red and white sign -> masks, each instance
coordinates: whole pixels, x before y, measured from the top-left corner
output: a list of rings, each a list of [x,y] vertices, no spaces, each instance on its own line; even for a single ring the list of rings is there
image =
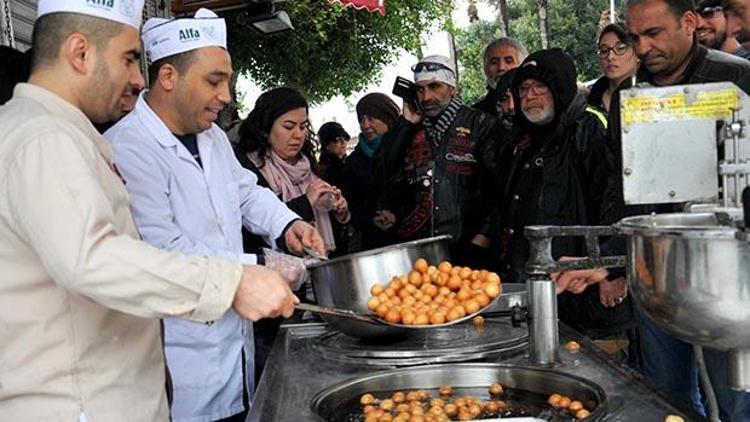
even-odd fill
[[[378,12],[385,16],[386,10],[385,0],[328,0],[332,3],[339,3],[345,6],[350,6],[356,9],[361,10],[367,10],[371,12]]]

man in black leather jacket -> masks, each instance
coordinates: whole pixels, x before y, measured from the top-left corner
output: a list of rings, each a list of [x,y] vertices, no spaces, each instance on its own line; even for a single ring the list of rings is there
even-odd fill
[[[390,211],[394,218],[392,227],[376,222],[381,228],[391,230],[399,242],[441,235],[452,235],[451,259],[457,264],[478,267],[490,266],[489,246],[490,214],[493,191],[492,187],[496,180],[496,154],[502,130],[498,120],[487,114],[463,105],[456,94],[456,73],[453,63],[444,56],[428,56],[413,67],[417,89],[417,98],[422,114],[416,114],[409,106],[405,107],[404,115],[387,134],[375,158],[377,209]]]
[[[587,104],[585,98],[577,91],[575,66],[571,58],[559,49],[537,51],[530,55],[516,72],[511,89],[516,107],[515,131],[513,152],[507,159],[509,172],[500,205],[500,217],[504,279],[520,282],[525,281],[525,266],[529,253],[523,227],[531,225],[599,225],[601,204],[607,178],[605,160],[607,137],[606,133],[607,121],[603,113]],[[594,288],[581,295],[563,294],[558,299],[560,320],[594,338],[619,335],[634,325],[629,302],[602,303],[598,289]],[[553,257],[575,256],[586,253],[583,242],[569,238],[558,238],[553,243]]]

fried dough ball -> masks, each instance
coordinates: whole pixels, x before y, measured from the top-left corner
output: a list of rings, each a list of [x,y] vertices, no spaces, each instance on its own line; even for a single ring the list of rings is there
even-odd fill
[[[373,296],[377,296],[384,292],[384,290],[385,290],[383,286],[379,284],[375,284],[371,287],[370,292]]]
[[[424,313],[420,313],[415,315],[414,325],[429,325],[429,318],[428,314]]]
[[[462,279],[470,279],[472,273],[472,269],[468,267],[463,267],[459,272],[459,274],[458,274],[461,278]]]
[[[479,303],[482,308],[488,305],[491,301],[491,300],[488,295],[482,292],[480,293],[479,293],[474,296],[474,300],[475,300]]]
[[[400,311],[397,310],[393,308],[389,309],[391,310],[388,310],[384,318],[387,322],[394,324],[399,324],[402,320]]]
[[[436,325],[443,324],[446,322],[446,316],[444,313],[440,312],[435,312],[431,314],[430,313],[429,320],[430,324]]]
[[[409,413],[410,409],[410,405],[406,403],[402,403],[397,405],[395,410],[396,410],[397,413]]]
[[[364,422],[378,422],[379,418],[378,416],[375,416],[374,412],[373,414],[369,414],[365,416]]]
[[[472,299],[469,300],[468,300],[464,303],[464,307],[466,311],[467,314],[472,314],[478,312],[480,309],[480,304],[476,301]]]
[[[461,409],[458,414],[458,420],[461,421],[468,421],[474,419],[474,417],[468,409]]]
[[[572,353],[576,353],[580,351],[581,347],[581,345],[575,341],[571,340],[564,345],[564,347],[568,352]]]
[[[422,273],[426,273],[428,270],[429,265],[427,261],[422,258],[420,258],[415,261],[413,266],[414,270]]]
[[[590,416],[590,412],[589,411],[585,409],[578,410],[575,414],[576,419],[582,419],[586,418]],[[681,417],[680,420],[682,420]]]
[[[456,275],[451,275],[448,280],[446,286],[452,291],[458,291],[462,286],[462,280]]]
[[[482,328],[484,327],[485,319],[480,315],[473,318],[473,325],[477,328]]]
[[[372,297],[368,300],[367,305],[368,309],[372,311],[375,311],[380,304],[380,300],[376,297]]]
[[[568,406],[568,410],[572,413],[574,413],[584,408],[583,404],[579,401],[577,400],[573,400],[575,401],[571,401],[570,405]]]
[[[389,411],[393,409],[395,407],[394,403],[392,399],[385,399],[379,404],[379,408],[385,411]]]
[[[453,265],[446,261],[442,261],[438,266],[438,270],[443,273],[450,273],[452,266]]]
[[[469,411],[472,417],[475,418],[479,417],[483,412],[483,408],[480,404],[476,403],[474,403],[469,406]]]
[[[485,283],[484,288],[483,286],[483,291],[489,298],[493,299],[499,296],[501,292],[501,288],[499,284],[497,284]]]
[[[404,403],[406,400],[405,393],[399,391],[393,393],[392,398],[393,402],[397,404]]]
[[[446,415],[452,418],[458,415],[458,406],[453,403],[449,403],[445,405],[444,410]]]
[[[496,416],[499,411],[500,410],[496,403],[491,401],[492,402],[488,402],[485,406],[485,409],[491,417],[492,416]]]
[[[409,391],[406,395],[406,400],[410,402],[420,401],[419,400],[419,395],[417,391]]]
[[[494,272],[489,272],[485,281],[497,284],[501,284],[501,280],[498,274]]]
[[[569,407],[571,403],[571,399],[568,397],[564,396],[560,399],[559,403],[559,407],[566,409],[569,408]]]
[[[445,385],[439,387],[438,391],[441,397],[442,396],[452,396],[453,392],[453,387]]]
[[[494,396],[499,395],[503,393],[503,388],[500,384],[497,383],[493,384],[489,387],[489,393]]]
[[[554,393],[548,398],[548,404],[552,405],[554,407],[559,407],[560,399],[561,401],[562,397],[560,394]]]
[[[669,415],[665,418],[664,422],[684,422],[684,418],[680,417],[682,416],[674,415]]]
[[[363,406],[371,405],[375,401],[375,397],[371,394],[370,393],[366,393],[360,397],[360,404]]]

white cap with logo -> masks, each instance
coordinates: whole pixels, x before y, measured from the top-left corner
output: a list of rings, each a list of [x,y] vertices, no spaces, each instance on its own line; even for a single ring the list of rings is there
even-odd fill
[[[416,65],[412,67],[415,82],[428,81],[436,81],[445,83],[453,87],[457,87],[457,81],[455,65],[452,60],[447,57],[439,55],[433,55],[422,58]]]
[[[37,18],[54,13],[74,13],[88,15],[113,21],[128,25],[140,30],[144,0],[39,0],[37,11]]]
[[[152,63],[162,58],[197,49],[212,46],[217,46],[227,49],[227,35],[225,19],[219,17],[213,12],[204,8],[200,8],[193,18],[171,19],[151,18],[144,25],[142,37],[148,59]]]

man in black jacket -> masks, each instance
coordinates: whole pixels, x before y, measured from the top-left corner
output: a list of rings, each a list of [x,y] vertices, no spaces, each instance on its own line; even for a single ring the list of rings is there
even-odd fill
[[[509,172],[501,203],[502,250],[504,279],[519,282],[525,281],[525,264],[529,254],[527,241],[524,235],[524,227],[531,225],[597,225],[600,221],[599,213],[607,178],[605,160],[607,138],[606,131],[606,118],[602,112],[588,105],[584,97],[577,91],[575,66],[571,58],[559,49],[549,49],[531,54],[516,71],[511,90],[517,108],[515,122],[514,149],[508,166]],[[598,289],[591,289],[583,295],[564,294],[559,296],[559,313],[562,321],[592,337],[615,336],[634,325],[629,303],[601,303]],[[575,256],[585,252],[583,243],[566,237],[553,241],[553,256]]]
[[[380,209],[389,209],[395,217],[394,234],[399,242],[444,234],[453,236],[452,260],[459,265],[488,266],[489,226],[491,203],[494,195],[491,187],[496,179],[495,158],[498,140],[502,139],[501,128],[497,119],[483,112],[464,106],[456,95],[456,73],[454,65],[448,58],[441,56],[428,56],[412,67],[417,88],[417,98],[422,114],[417,114],[407,104],[403,116],[387,134],[375,158],[376,180]]]
[[[699,23],[692,0],[632,0],[627,3],[627,23],[633,38],[635,50],[642,63],[636,79],[641,83],[646,82],[656,86],[665,86],[726,81],[732,82],[750,94],[750,62],[715,50],[709,50],[698,43],[695,31]],[[640,312],[636,312],[641,336],[644,373],[662,390],[692,405],[698,412],[705,413],[700,394],[695,363],[691,346],[665,333]],[[610,124],[613,140],[608,162],[613,168],[605,195],[603,210],[605,222],[611,223],[629,215],[680,211],[679,205],[651,205],[625,206],[623,196],[620,112],[620,95],[616,93],[612,101]],[[722,421],[750,421],[750,394],[729,390],[726,375],[726,361],[723,353],[705,348],[705,358],[717,398]],[[605,270],[565,273],[558,279],[559,289],[566,289],[571,282],[578,284],[582,280],[593,283],[615,276],[617,272],[608,275]],[[610,241],[607,246],[614,255],[626,253],[624,242]]]

